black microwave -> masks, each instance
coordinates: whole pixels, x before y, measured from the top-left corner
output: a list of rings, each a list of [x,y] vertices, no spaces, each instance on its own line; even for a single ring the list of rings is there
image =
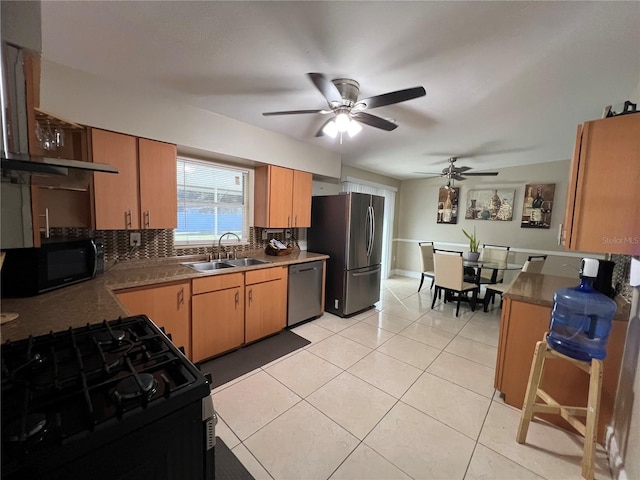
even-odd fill
[[[42,243],[41,248],[27,248],[7,250],[1,273],[1,289],[3,297],[22,297],[35,295],[93,278],[104,271],[104,242],[102,238],[83,238],[81,239],[50,239]]]

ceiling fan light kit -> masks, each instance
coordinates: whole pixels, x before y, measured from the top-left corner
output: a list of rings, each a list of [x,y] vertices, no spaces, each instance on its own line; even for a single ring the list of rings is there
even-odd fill
[[[358,100],[360,84],[352,79],[340,78],[330,81],[323,75],[319,73],[308,73],[307,75],[318,90],[326,100],[329,108],[328,110],[303,110],[264,112],[264,116],[318,113],[322,114],[329,114],[333,113],[334,117],[323,124],[315,136],[328,136],[335,139],[339,133],[342,140],[342,133],[347,133],[351,137],[357,135],[362,129],[361,123],[387,131],[391,131],[397,128],[397,124],[381,117],[369,114],[365,110],[407,101],[426,95],[424,87],[416,87],[392,92],[367,98],[362,100]]]

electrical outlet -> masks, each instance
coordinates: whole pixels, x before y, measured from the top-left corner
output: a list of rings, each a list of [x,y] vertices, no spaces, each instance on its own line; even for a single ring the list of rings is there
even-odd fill
[[[130,235],[130,246],[133,247],[137,247],[141,246],[141,233],[139,232],[131,232]]]
[[[285,237],[286,239],[290,239],[292,235],[292,231],[290,229],[286,229],[288,230],[285,230]]]

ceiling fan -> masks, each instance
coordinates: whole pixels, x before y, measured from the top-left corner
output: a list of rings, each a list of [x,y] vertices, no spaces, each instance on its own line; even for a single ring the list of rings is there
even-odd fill
[[[447,186],[451,186],[451,181],[456,180],[461,181],[466,179],[466,177],[473,176],[497,176],[500,172],[468,172],[472,168],[467,166],[457,167],[454,165],[458,157],[451,157],[448,159],[449,165],[443,169],[441,173],[415,172],[416,173],[444,177],[449,180]]]
[[[325,135],[335,138],[338,134],[347,133],[351,138],[362,130],[360,123],[387,131],[391,131],[397,128],[397,124],[385,119],[366,112],[368,110],[414,99],[426,95],[424,87],[417,87],[390,92],[359,100],[358,98],[360,86],[358,82],[352,79],[342,78],[330,80],[320,73],[308,73],[307,75],[326,100],[328,104],[329,109],[301,110],[265,112],[263,116],[302,114],[331,114],[331,118],[325,121],[315,136],[317,137]]]

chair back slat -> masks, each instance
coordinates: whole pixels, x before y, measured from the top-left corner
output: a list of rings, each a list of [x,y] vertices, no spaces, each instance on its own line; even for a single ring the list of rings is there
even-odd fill
[[[529,256],[522,268],[522,272],[535,273],[541,273],[543,268],[546,261],[547,255],[540,255],[538,256]]]
[[[455,252],[443,250],[435,250],[434,254],[435,274],[435,284],[439,287],[458,291],[463,289],[463,261],[461,252]]]
[[[510,246],[506,246],[483,244],[479,259],[481,261],[496,263],[507,263]],[[491,282],[502,282],[504,275],[504,270],[482,269],[481,272],[481,278]]]
[[[418,244],[420,249],[422,268],[422,272],[434,272],[434,258],[433,260],[434,247],[433,242],[419,242]]]

